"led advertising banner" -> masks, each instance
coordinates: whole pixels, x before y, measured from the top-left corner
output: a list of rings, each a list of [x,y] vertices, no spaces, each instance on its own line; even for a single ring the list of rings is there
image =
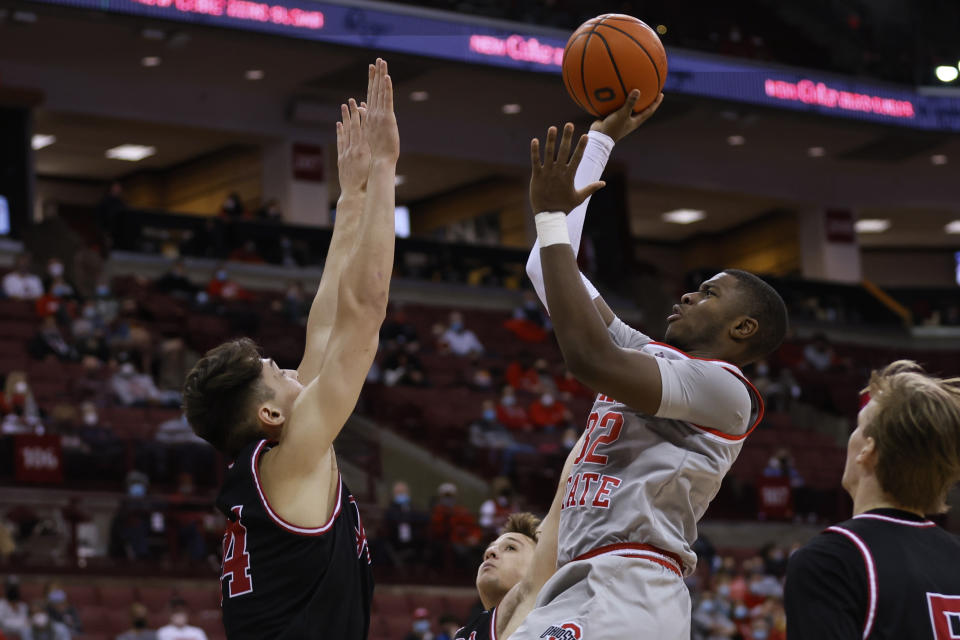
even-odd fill
[[[540,34],[509,30],[506,24],[456,17],[438,17],[439,13],[379,4],[373,8],[300,0],[59,0],[35,0],[46,3],[259,32],[354,46],[546,73],[559,73],[567,37],[557,30],[543,30]],[[871,121],[933,130],[960,131],[960,97],[922,95],[908,88],[872,83],[820,72],[793,69],[670,49],[668,75],[665,91]]]

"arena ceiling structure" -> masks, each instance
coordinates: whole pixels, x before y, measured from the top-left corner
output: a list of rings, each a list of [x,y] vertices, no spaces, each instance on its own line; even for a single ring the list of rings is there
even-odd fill
[[[340,101],[363,92],[366,64],[378,53],[387,54],[395,80],[403,149],[397,199],[412,206],[469,186],[500,179],[523,187],[527,172],[529,138],[569,119],[584,131],[591,120],[568,99],[557,73],[502,65],[496,66],[215,26],[212,21],[187,22],[152,16],[127,15],[35,2],[6,2],[0,6],[0,88],[29,86],[44,93],[33,130],[56,136],[57,143],[35,151],[36,172],[41,176],[105,181],[124,177],[135,171],[168,167],[235,145],[255,146],[283,137],[330,144]],[[918,126],[824,113],[829,107],[804,102],[786,86],[802,87],[800,77],[830,87],[844,79],[769,64],[770,76],[765,95],[751,101],[724,98],[745,76],[716,76],[717,96],[667,89],[665,102],[655,118],[617,148],[611,167],[625,174],[630,188],[631,229],[638,238],[669,242],[733,227],[780,208],[848,207],[863,217],[881,216],[892,221],[891,232],[861,236],[863,246],[957,246],[960,236],[944,233],[945,224],[960,218],[956,185],[960,182],[960,110],[948,111],[960,98],[957,92],[875,84],[880,94],[917,96],[917,118],[925,98],[946,106],[937,116],[946,126]],[[103,150],[124,141],[157,147],[155,155],[134,166],[103,157]],[[714,59],[667,48],[676,82],[690,82],[697,64],[713,64]],[[675,208],[706,211],[705,219],[687,226],[663,222],[661,214]],[[519,31],[528,27],[460,17],[494,32]],[[495,41],[479,41],[480,61],[496,52]],[[532,37],[561,39],[563,31],[534,29]],[[447,16],[406,8],[406,16]],[[377,34],[353,42],[375,46]]]

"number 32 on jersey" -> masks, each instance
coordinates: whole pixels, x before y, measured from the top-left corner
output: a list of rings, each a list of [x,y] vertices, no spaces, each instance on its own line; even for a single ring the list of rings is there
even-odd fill
[[[610,493],[623,482],[618,477],[587,471],[579,471],[567,479],[568,493],[560,508],[564,509],[577,507],[610,508]],[[618,412],[608,412],[601,414],[594,412],[589,416],[586,434],[581,449],[573,465],[590,464],[605,465],[609,457],[597,451],[604,445],[609,445],[619,439],[623,426],[623,415]]]

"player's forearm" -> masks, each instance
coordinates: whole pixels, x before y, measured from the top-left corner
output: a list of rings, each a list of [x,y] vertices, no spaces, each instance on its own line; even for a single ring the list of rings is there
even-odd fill
[[[588,141],[581,163],[577,169],[574,181],[575,187],[579,189],[600,179],[614,145],[614,141],[607,135],[593,131],[588,134]],[[572,248],[575,256],[578,256],[586,214],[590,199],[588,198],[567,215],[566,222]],[[538,239],[534,245],[526,265],[526,271],[540,300],[548,307],[544,290],[542,266],[540,260],[540,244]],[[599,295],[591,284],[588,288],[594,298]]]
[[[346,262],[354,248],[365,201],[365,192],[342,193],[337,203],[335,224],[320,283],[313,301],[307,321],[307,333],[312,333],[321,328],[332,325],[336,312],[336,303],[340,277]]]
[[[366,196],[355,246],[344,268],[340,284],[340,291],[349,291],[351,304],[359,305],[363,313],[372,312],[385,313],[393,265],[395,237],[394,226],[395,204],[395,179],[396,165],[393,161],[375,159],[371,165]]]
[[[547,303],[552,311],[551,319],[556,337],[569,370],[584,383],[589,384],[591,367],[602,361],[604,351],[613,348],[606,326],[581,279],[572,249],[569,244],[561,243],[541,248],[541,260],[543,265]]]

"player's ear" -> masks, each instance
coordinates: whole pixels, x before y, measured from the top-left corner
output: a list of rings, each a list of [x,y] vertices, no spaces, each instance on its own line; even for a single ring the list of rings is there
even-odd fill
[[[874,438],[867,435],[864,439],[864,443],[856,457],[857,462],[872,469],[876,464],[877,457],[878,453],[876,449],[876,442]]]
[[[276,406],[269,401],[260,405],[258,409],[258,418],[262,426],[267,430],[274,429],[279,429],[285,421],[285,417],[282,411]]]
[[[754,336],[759,331],[759,323],[753,318],[745,315],[737,317],[735,321],[731,325],[729,333],[731,338],[738,342],[748,340]]]

